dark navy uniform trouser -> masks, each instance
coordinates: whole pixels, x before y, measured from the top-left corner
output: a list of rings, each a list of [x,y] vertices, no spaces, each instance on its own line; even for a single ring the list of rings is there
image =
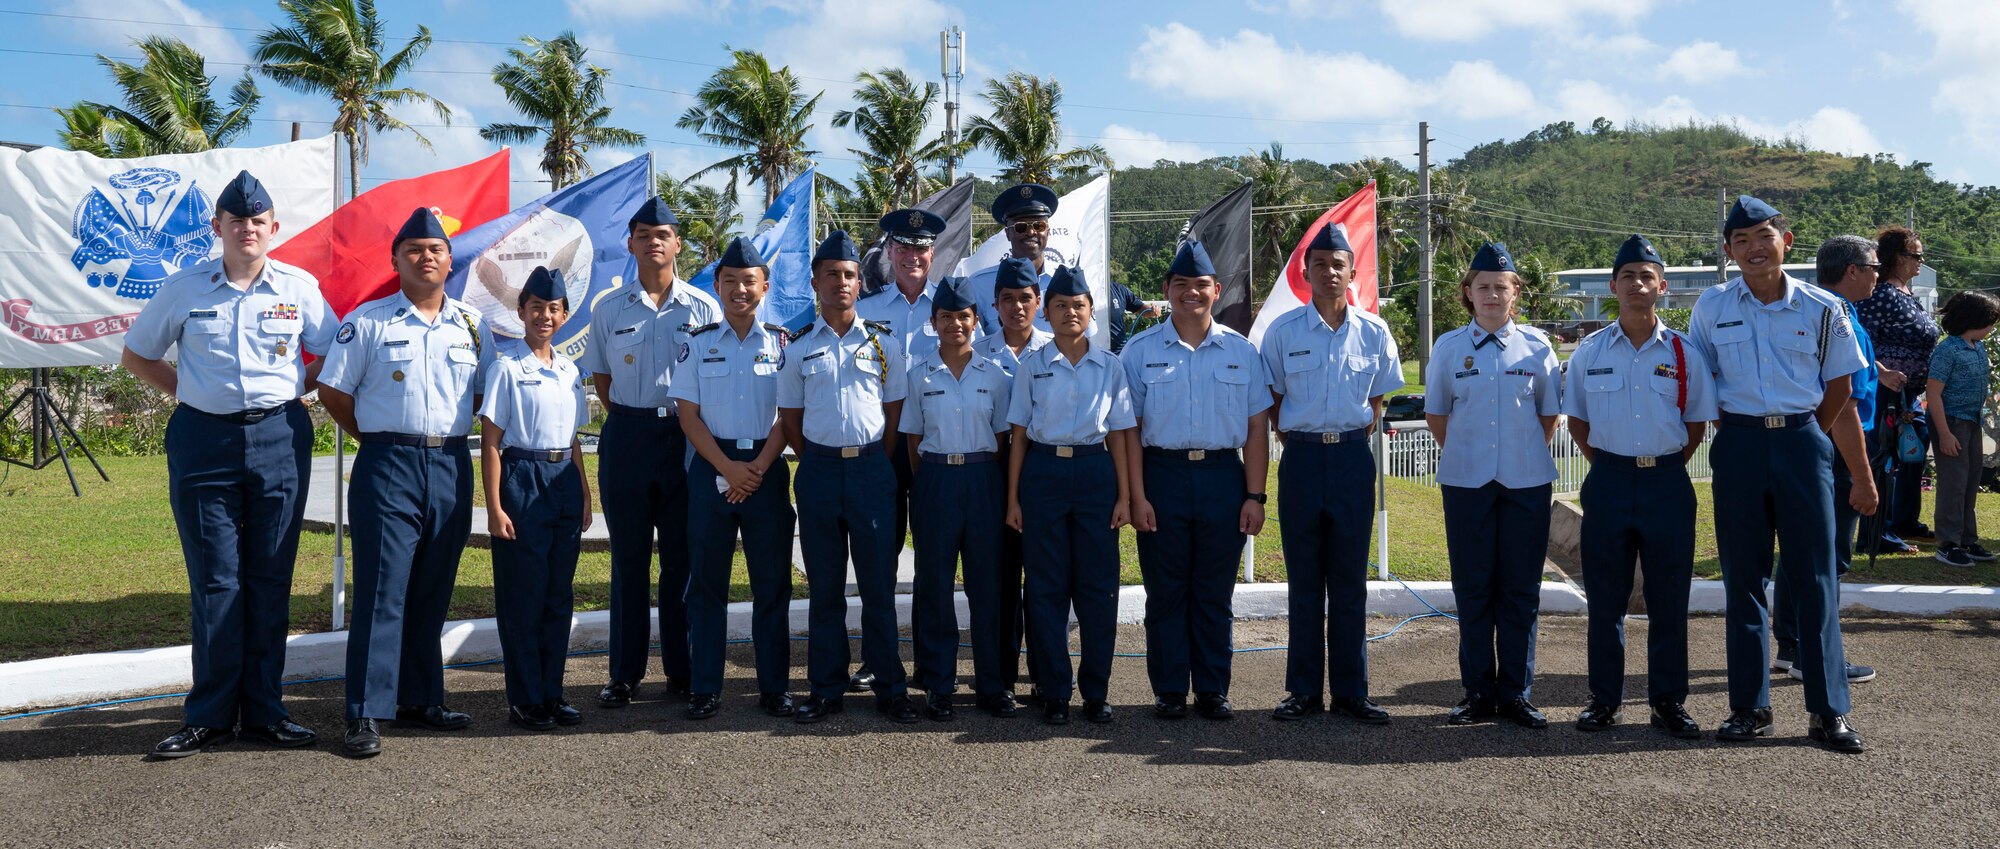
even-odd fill
[[[193,684],[185,704],[185,724],[214,728],[271,725],[289,717],[281,697],[292,580],[311,461],[312,425],[303,405],[289,401],[280,412],[253,422],[235,422],[182,405],[171,416],[166,437],[170,498],[189,574],[192,635]]]
[[[1037,680],[1033,653],[1023,651],[1029,627],[1023,589],[1024,563],[1024,545],[1021,533],[1005,525],[1005,477],[1011,446],[1003,443],[995,459],[1002,478],[1001,536],[996,589],[997,595],[995,644],[1002,654],[996,659],[1003,691],[1015,692],[1024,661],[1029,682]]]
[[[668,678],[686,682],[690,673],[685,593],[688,582],[686,444],[677,416],[657,417],[651,408],[615,408],[603,426],[600,444],[599,493],[607,526],[612,560],[609,606],[608,657],[612,682],[637,683],[645,677],[652,626],[650,611],[653,604],[652,568],[656,553],[659,561],[658,609],[662,670]]]
[[[447,615],[459,563],[471,526],[473,464],[462,437],[442,448],[372,442],[365,436],[353,468],[350,493],[354,555],[354,615],[347,645],[346,718],[393,719],[396,707],[442,705],[445,697],[440,636]]]
[[[927,509],[911,515],[916,564],[912,622],[918,683],[933,695],[955,693],[959,639],[953,583],[962,563],[974,665],[973,691],[983,697],[1006,690],[999,668],[1016,663],[1014,645],[1001,645],[999,551],[1005,483],[994,454],[980,455],[957,455],[968,460],[954,466],[943,456],[927,455],[917,469],[911,492],[913,502],[925,504]]]
[[[1189,460],[1187,451],[1144,450],[1145,497],[1154,509],[1158,530],[1135,534],[1146,595],[1147,669],[1155,694],[1188,693],[1191,679],[1193,692],[1227,694],[1230,686],[1233,613],[1231,603],[1245,536],[1238,531],[1245,490],[1243,463],[1234,449],[1208,451],[1202,460]]]
[[[1639,459],[1598,450],[1579,494],[1583,514],[1580,545],[1588,615],[1587,648],[1589,689],[1594,700],[1616,707],[1623,699],[1625,676],[1625,619],[1638,565],[1645,570],[1644,592],[1648,619],[1647,661],[1650,702],[1684,702],[1689,688],[1687,636],[1689,592],[1692,575],[1696,497],[1682,458],[1678,453],[1645,460],[1653,465],[1641,467]]]
[[[1834,558],[1833,445],[1809,414],[1784,427],[1772,428],[1742,424],[1728,413],[1711,447],[1717,522],[1716,532],[1726,597],[1726,650],[1731,710],[1769,708],[1770,652],[1764,583],[1773,577],[1773,543],[1780,543],[1776,576],[1788,597],[1787,605],[1797,616],[1799,655],[1796,662],[1804,673],[1805,705],[1810,712],[1845,714],[1850,706],[1838,617],[1839,590]]]
[[[557,462],[526,458],[502,459],[501,504],[514,526],[515,540],[491,539],[497,626],[503,654],[505,695],[509,705],[545,704],[561,698],[574,609],[573,581],[579,556],[584,495],[581,471],[567,458]]]
[[[783,693],[789,690],[791,654],[789,616],[793,586],[790,554],[796,518],[790,499],[790,468],[782,457],[771,465],[757,491],[740,504],[730,504],[714,483],[719,476],[712,464],[697,454],[691,463],[688,480],[689,578],[686,593],[691,669],[690,687],[693,694],[720,694],[723,683],[730,583],[734,555],[740,533],[752,600],[751,631],[759,693]],[[762,451],[766,440],[758,439],[748,448],[737,448],[735,440],[717,440],[721,451],[732,460],[751,461]]]
[[[1376,489],[1374,455],[1367,442],[1359,440],[1328,444],[1288,436],[1278,471],[1278,518],[1288,578],[1288,654],[1285,685],[1287,692],[1308,697],[1320,695],[1323,687],[1335,698],[1365,698],[1367,694],[1366,615],[1369,537],[1373,527]]]
[[[1022,467],[1018,496],[1022,510],[1030,652],[1042,697],[1058,702],[1068,701],[1072,693],[1068,625],[1072,608],[1077,620],[1081,648],[1074,684],[1085,700],[1106,700],[1115,641],[1120,568],[1117,532],[1109,525],[1118,492],[1114,462],[1099,443],[1094,453],[1065,458],[1054,455],[1051,446],[1032,445]]]
[[[1541,577],[1546,554],[1552,495],[1552,484],[1511,489],[1495,481],[1479,487],[1441,486],[1447,541],[1460,634],[1459,663],[1465,691],[1502,704],[1530,696],[1534,672]]]
[[[846,579],[850,555],[861,602],[862,660],[875,677],[874,690],[879,700],[905,695],[909,682],[899,654],[897,618],[894,607],[898,548],[893,529],[894,471],[880,443],[870,444],[856,457],[839,457],[840,449],[807,443],[795,480],[800,545],[805,562],[809,594],[808,673],[812,694],[830,700],[841,698],[847,688],[851,655],[847,630]]]
[[[1854,553],[1857,526],[1865,521],[1848,503],[1851,477],[1836,447],[1832,464],[1832,484],[1831,495],[1835,521],[1834,559],[1836,579],[1850,570]],[[1771,635],[1782,643],[1798,643],[1798,618],[1794,593],[1782,574],[1783,568],[1781,563],[1773,572],[1770,615]]]

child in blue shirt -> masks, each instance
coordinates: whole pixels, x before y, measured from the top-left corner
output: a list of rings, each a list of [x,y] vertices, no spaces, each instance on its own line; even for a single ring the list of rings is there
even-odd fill
[[[1942,325],[1947,337],[1933,351],[1926,389],[1928,408],[1936,417],[1937,473],[1935,490],[1938,551],[1934,558],[1948,565],[1970,567],[1973,561],[1992,561],[1997,556],[1978,545],[1974,504],[1982,468],[1982,407],[1988,393],[1990,365],[1981,344],[2000,319],[2000,301],[1981,291],[1966,291],[1952,297],[1944,306]]]

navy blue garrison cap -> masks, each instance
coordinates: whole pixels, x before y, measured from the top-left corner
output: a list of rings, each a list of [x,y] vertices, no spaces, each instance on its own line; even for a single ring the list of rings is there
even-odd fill
[[[878,227],[893,240],[910,246],[919,247],[931,246],[946,228],[946,222],[942,217],[927,211],[907,208],[893,211],[881,218]]]
[[[1058,296],[1088,296],[1092,294],[1083,272],[1075,267],[1065,265],[1057,267],[1045,292],[1051,297]]]
[[[1057,195],[1050,187],[1038,184],[1024,184],[1004,190],[991,204],[990,211],[997,221],[1004,224],[1016,217],[1047,217],[1053,214],[1058,205]]]
[[[717,266],[721,268],[747,269],[752,268],[768,268],[767,264],[750,240],[740,237],[732,239],[721,256]]]
[[[998,266],[995,281],[996,297],[999,290],[1038,288],[1040,281],[1032,262],[1026,259],[1008,257],[1002,259]]]
[[[830,233],[818,246],[811,260],[814,264],[826,260],[859,262],[859,253],[853,241],[845,231],[835,230]]]
[[[442,223],[434,212],[429,207],[415,209],[394,237],[392,245],[398,245],[405,240],[425,238],[445,239],[449,238]]]
[[[257,179],[245,169],[232,179],[216,197],[215,205],[217,209],[239,217],[252,217],[274,208],[271,196]]]
[[[531,272],[522,290],[524,298],[530,296],[547,301],[565,300],[566,296],[566,287],[561,270],[552,270],[542,266],[537,266]]]
[[[1634,234],[1621,245],[1612,268],[1614,274],[1625,265],[1632,263],[1652,263],[1664,267],[1664,261],[1651,242],[1641,235]]]
[[[958,279],[951,279],[940,282],[931,295],[933,313],[942,311],[949,312],[970,309],[976,310],[976,301],[965,291],[964,282]]]
[[[1216,271],[1206,250],[1200,242],[1190,239],[1181,243],[1168,270],[1169,276],[1198,277],[1215,277]]]
[[[1353,250],[1342,229],[1336,225],[1329,223],[1316,233],[1308,248],[1309,251],[1344,251],[1352,254]]]
[[[654,195],[641,205],[628,222],[628,230],[640,226],[672,225],[678,228],[680,224],[675,214],[662,198]]]
[[[1514,262],[1505,245],[1497,242],[1484,244],[1477,252],[1469,267],[1469,271],[1482,272],[1513,272],[1517,270]]]
[[[1728,214],[1724,227],[1725,231],[1749,228],[1768,220],[1780,216],[1780,212],[1760,199],[1747,195],[1740,195]]]

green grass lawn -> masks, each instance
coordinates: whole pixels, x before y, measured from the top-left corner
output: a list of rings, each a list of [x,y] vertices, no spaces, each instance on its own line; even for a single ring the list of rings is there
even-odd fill
[[[105,459],[112,483],[81,477],[85,497],[75,499],[58,467],[35,472],[0,466],[0,626],[0,662],[52,655],[181,644],[188,638],[187,578],[165,492],[165,463],[162,457]],[[1450,575],[1438,491],[1399,479],[1389,480],[1391,571],[1408,580],[1444,580]],[[310,532],[303,535],[292,595],[292,627],[295,632],[325,631],[330,625],[332,535]],[[2000,585],[2000,564],[1988,563],[1963,571],[1934,562],[1928,547],[1920,556],[1884,557],[1871,569],[1862,557],[1846,580],[1869,583],[1932,583]],[[462,559],[451,618],[491,616],[493,596],[490,554],[484,549],[468,548]],[[608,598],[609,558],[605,552],[584,552],[578,569],[576,588],[578,610],[602,609]],[[1276,507],[1280,494],[1273,481],[1269,520],[1256,542],[1256,581],[1277,583],[1285,578]],[[1718,575],[1708,486],[1700,484],[1696,575],[1711,578]],[[1121,534],[1124,582],[1140,583],[1134,531]],[[2000,530],[2000,494],[1983,494],[1978,502],[1982,527]],[[748,600],[748,582],[739,558],[732,579],[731,600]],[[803,580],[795,583],[794,597],[804,597]]]

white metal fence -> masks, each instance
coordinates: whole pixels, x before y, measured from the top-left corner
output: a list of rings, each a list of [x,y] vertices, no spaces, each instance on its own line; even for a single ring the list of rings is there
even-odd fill
[[[1387,449],[1383,458],[1378,458],[1389,476],[1433,487],[1437,485],[1436,468],[1440,447],[1423,422],[1394,422],[1387,426]],[[1588,470],[1588,464],[1564,427],[1558,427],[1550,449],[1560,475],[1554,485],[1554,491],[1560,493],[1578,491]],[[1705,478],[1711,475],[1708,457],[1709,443],[1715,431],[1712,427],[1688,464],[1690,477]]]

